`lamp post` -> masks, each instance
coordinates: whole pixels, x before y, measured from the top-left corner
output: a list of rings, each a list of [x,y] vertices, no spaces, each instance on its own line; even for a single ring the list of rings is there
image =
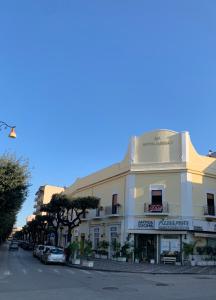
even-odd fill
[[[11,126],[6,123],[2,121],[0,121],[0,131],[3,129],[11,128],[10,129],[9,137],[12,138],[16,138],[16,134],[15,129],[16,126]]]

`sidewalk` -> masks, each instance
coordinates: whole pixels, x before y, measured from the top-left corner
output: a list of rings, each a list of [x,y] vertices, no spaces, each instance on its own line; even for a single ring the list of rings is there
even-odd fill
[[[94,259],[94,267],[90,268],[84,267],[80,265],[73,265],[69,263],[68,266],[75,268],[92,270],[108,272],[122,272],[129,273],[164,274],[189,274],[216,275],[216,266],[204,266],[206,267],[198,266],[178,266],[169,264],[165,264],[156,265],[144,263],[137,263],[119,262],[106,259]]]

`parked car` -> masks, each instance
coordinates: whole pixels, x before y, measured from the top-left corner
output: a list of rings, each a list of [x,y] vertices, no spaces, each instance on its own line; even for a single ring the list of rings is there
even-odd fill
[[[44,253],[51,249],[57,248],[55,246],[45,245],[41,245],[44,247],[39,251],[38,252],[38,256],[37,256],[41,261],[42,259],[42,257]]]
[[[65,264],[66,260],[66,258],[63,249],[59,248],[50,248],[52,249],[47,249],[43,254],[40,260],[46,264],[51,263],[56,263]]]
[[[20,247],[25,250],[33,250],[33,244],[29,242],[25,241],[23,241],[20,243]]]
[[[11,242],[9,246],[9,251],[19,250],[17,249],[19,249],[18,244],[17,242]]]
[[[35,247],[33,251],[33,256],[38,258],[41,257],[42,254],[45,247],[45,245],[39,245],[35,246]]]

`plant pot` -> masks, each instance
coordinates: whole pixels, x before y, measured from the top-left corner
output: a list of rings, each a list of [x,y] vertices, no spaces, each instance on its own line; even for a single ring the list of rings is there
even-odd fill
[[[122,262],[126,262],[126,257],[118,257],[117,260],[118,261]]]
[[[85,260],[83,261],[82,262],[82,266],[92,268],[94,265],[94,261],[89,261]]]
[[[117,257],[112,257],[111,260],[116,261],[117,261]]]
[[[71,260],[72,264],[79,265],[80,263],[80,259],[78,258],[74,259]]]
[[[191,262],[191,266],[196,266],[196,262],[197,261],[191,260],[190,264]]]

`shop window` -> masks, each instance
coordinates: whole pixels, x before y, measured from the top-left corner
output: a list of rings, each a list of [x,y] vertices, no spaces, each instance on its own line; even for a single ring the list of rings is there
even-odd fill
[[[214,200],[214,194],[208,193],[207,194],[207,205],[208,215],[215,215],[215,211]]]
[[[118,194],[113,194],[112,197],[112,214],[117,214],[118,210],[118,201],[117,203],[118,199]]]
[[[112,241],[117,238],[118,234],[117,236],[117,227],[115,226],[116,227],[111,227],[110,229],[110,233],[111,241]]]
[[[98,227],[94,228],[94,249],[97,249],[99,244],[99,238],[100,232]]]

